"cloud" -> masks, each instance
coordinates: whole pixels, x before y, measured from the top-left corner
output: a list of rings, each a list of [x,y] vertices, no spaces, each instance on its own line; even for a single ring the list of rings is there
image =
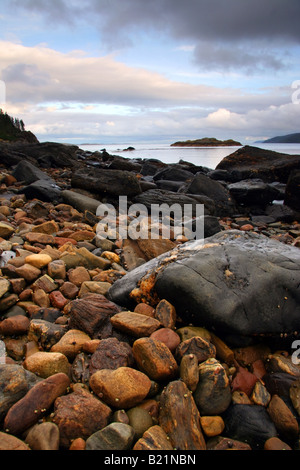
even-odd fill
[[[254,96],[246,96],[233,89],[216,87],[204,85],[197,85],[171,80],[158,73],[135,67],[131,67],[116,60],[112,55],[101,57],[89,57],[80,51],[74,51],[66,54],[42,46],[28,47],[18,44],[0,41],[0,78],[6,83],[8,100],[15,103],[19,102],[38,103],[44,102],[81,103],[89,106],[97,103],[123,106],[144,107],[213,106],[217,105],[239,104],[241,99],[253,102]]]
[[[141,31],[154,32],[171,36],[182,43],[195,45],[194,61],[200,66],[213,69],[217,65],[218,69],[237,66],[243,68],[278,70],[284,68],[285,64],[286,49],[292,45],[300,46],[300,30],[299,26],[300,8],[300,0],[189,0],[185,3],[181,0],[153,0],[149,1],[131,0],[112,2],[105,0],[88,0],[81,2],[74,0],[22,0],[22,2],[12,0],[16,9],[24,8],[42,15],[47,22],[51,21],[55,24],[61,22],[70,26],[85,22],[97,28],[102,39],[109,47],[119,47],[133,45],[135,35]]]

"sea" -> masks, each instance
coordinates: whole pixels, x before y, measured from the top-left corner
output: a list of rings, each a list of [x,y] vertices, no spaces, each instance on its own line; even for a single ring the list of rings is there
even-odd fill
[[[188,162],[193,164],[211,169],[215,169],[222,159],[231,154],[241,147],[177,147],[173,147],[169,144],[163,143],[152,143],[144,143],[104,144],[79,144],[80,149],[91,152],[100,151],[104,149],[110,154],[124,157],[132,159],[155,159],[168,164],[173,164],[182,161]],[[300,155],[300,144],[267,144],[257,143],[252,146],[287,154],[293,154]],[[126,150],[130,147],[134,148],[134,150]]]

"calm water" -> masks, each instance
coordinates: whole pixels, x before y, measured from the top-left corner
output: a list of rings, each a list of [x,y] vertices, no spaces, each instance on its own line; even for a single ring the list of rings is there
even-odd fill
[[[94,152],[105,148],[110,154],[117,155],[132,159],[142,158],[143,159],[157,159],[165,163],[177,163],[182,160],[198,165],[214,169],[222,159],[236,151],[239,147],[189,147],[172,147],[168,144],[158,144],[152,143],[148,144],[128,144],[117,144],[103,145],[99,144],[83,145],[78,146],[83,150]],[[300,155],[300,144],[252,144],[254,146],[283,153]],[[135,151],[123,151],[129,147],[135,147]]]

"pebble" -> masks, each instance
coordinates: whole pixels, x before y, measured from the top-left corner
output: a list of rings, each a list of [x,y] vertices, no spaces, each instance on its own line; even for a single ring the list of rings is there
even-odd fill
[[[43,254],[34,254],[27,256],[25,259],[25,263],[27,263],[39,269],[41,269],[49,264],[52,260],[52,259],[49,255]]]
[[[26,443],[14,436],[6,433],[7,432],[0,432],[0,451],[18,451],[30,450]]]
[[[135,360],[140,370],[142,370],[151,380],[158,381],[170,380],[176,376],[178,372],[178,366],[176,361],[170,350],[163,342],[150,338],[144,337],[135,341],[132,348]]]
[[[67,357],[69,361],[73,361],[78,353],[82,351],[84,343],[85,344],[92,339],[85,333],[79,330],[72,329],[67,331],[56,344],[52,345],[51,352],[60,353]]]
[[[135,434],[134,429],[130,425],[122,423],[111,423],[103,429],[93,434],[87,439],[86,444],[86,450],[118,451],[122,451],[129,450],[134,442]]]
[[[98,397],[110,406],[112,406],[118,409],[127,409],[135,406],[145,399],[150,390],[151,384],[149,377],[140,371],[126,367],[119,367],[118,369],[114,370],[103,369],[96,372],[91,376],[89,384],[92,390],[96,393]]]
[[[200,423],[200,415],[192,395],[185,384],[182,381],[176,380],[170,382],[164,389],[161,395],[160,402],[160,407],[159,424],[170,439],[173,448],[181,451],[206,450],[206,445]]]
[[[0,324],[0,334],[5,335],[12,335],[10,336],[21,335],[26,334],[29,328],[30,322],[30,321],[26,316],[22,315],[16,315],[9,318],[4,319]]]
[[[157,451],[161,450],[168,451],[172,451],[173,447],[168,436],[164,431],[159,425],[155,425],[146,430],[142,437],[134,444],[133,450],[141,450],[148,451],[152,450]]]
[[[129,425],[134,429],[135,433],[135,438],[138,439],[142,437],[145,431],[146,432],[152,425],[153,427],[153,420],[151,416],[148,411],[140,407],[135,407],[128,410],[127,411],[127,415],[129,419]]]
[[[15,229],[8,223],[4,222],[0,222],[0,237],[6,239],[8,238],[14,233]]]
[[[182,381],[186,384],[189,390],[195,393],[199,380],[199,376],[198,361],[197,357],[193,354],[189,354],[183,356],[180,363],[180,377]]]
[[[273,451],[278,450],[292,450],[292,448],[287,444],[277,437],[273,437],[265,441],[264,448],[264,450],[269,450]]]
[[[34,425],[29,431],[25,438],[25,442],[31,450],[42,451],[50,451],[59,450],[60,439],[60,435],[58,426],[51,422],[45,422],[43,423]]]
[[[114,328],[137,338],[142,337],[149,336],[160,327],[160,323],[157,319],[141,314],[133,312],[121,312],[111,317],[110,320]]]
[[[137,304],[134,310],[135,313],[138,313],[149,316],[154,318],[155,314],[155,309],[149,305],[145,303],[140,303],[138,304]]]
[[[129,344],[112,337],[104,339],[98,342],[97,347],[90,358],[89,369],[90,374],[94,374],[97,370],[106,369],[112,369],[114,370],[120,367],[130,367],[134,365],[134,359],[133,355],[132,350]]]
[[[26,358],[23,364],[24,368],[37,375],[40,377],[45,378],[49,377],[58,373],[63,373],[67,375],[69,374],[70,365],[66,356],[58,352],[50,352],[40,351],[33,354]]]
[[[164,328],[160,328],[154,332],[150,335],[150,338],[163,342],[170,350],[173,354],[177,347],[180,343],[180,338],[178,334],[172,329],[162,327]]]
[[[160,301],[156,307],[155,312],[155,318],[160,321],[161,325],[166,328],[173,329],[175,328],[176,324],[176,319],[177,319],[175,307],[169,302],[164,299]]]
[[[108,282],[87,281],[86,281],[82,283],[78,296],[81,297],[85,294],[88,293],[94,293],[98,294],[105,295],[107,294],[111,286],[112,285]]]
[[[56,398],[65,393],[70,384],[70,379],[66,374],[58,373],[38,383],[29,390],[27,394],[13,405],[9,410],[5,417],[3,426],[5,431],[14,435],[19,435],[26,430],[38,422],[44,415],[54,402]]]
[[[52,421],[58,426],[60,434],[60,446],[63,448],[69,448],[73,440],[79,438],[86,439],[98,430],[103,428],[108,424],[111,413],[110,407],[105,404],[94,396],[80,384],[74,387],[74,392],[59,397],[55,400]]]
[[[194,396],[195,401],[202,416],[203,415],[219,415],[226,411],[230,404],[232,399],[230,385],[228,377],[224,368],[216,359],[210,358],[199,365],[199,381]]]
[[[283,439],[289,440],[295,440],[299,434],[299,427],[297,419],[289,408],[285,403],[279,396],[275,394],[272,398],[268,406],[267,410],[279,434]]]
[[[201,416],[200,421],[202,429],[205,435],[209,438],[221,435],[225,428],[225,424],[223,420],[220,416]]]

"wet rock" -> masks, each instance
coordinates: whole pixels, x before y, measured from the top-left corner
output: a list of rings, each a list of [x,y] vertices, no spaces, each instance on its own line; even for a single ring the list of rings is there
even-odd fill
[[[48,378],[38,383],[21,399],[10,408],[4,420],[4,429],[8,432],[15,435],[19,435],[27,429],[37,423],[39,419],[43,417],[45,413],[51,406],[54,402],[56,398],[65,393],[70,384],[70,380],[67,375],[60,373]]]
[[[273,395],[271,400],[268,406],[267,410],[271,419],[275,426],[280,436],[288,441],[296,439],[299,433],[299,426],[296,418],[293,414],[289,408],[281,398],[277,395]]]
[[[252,402],[257,405],[263,406],[267,407],[271,399],[271,396],[264,385],[259,381],[257,381],[252,392],[251,397]]]
[[[57,352],[47,352],[41,351],[33,354],[26,358],[23,364],[24,368],[37,375],[42,378],[46,378],[58,373],[63,373],[69,375],[70,365],[65,355]]]
[[[128,410],[127,411],[127,415],[129,419],[129,423],[128,424],[134,429],[135,433],[135,437],[136,439],[140,439],[147,430],[152,426],[153,426],[153,421],[151,416],[148,411],[142,408],[138,407],[135,407]]]
[[[149,428],[138,441],[134,444],[133,450],[143,450],[147,451],[154,450],[174,450],[167,435],[160,426],[156,425]]]
[[[272,186],[258,179],[250,179],[248,180],[244,180],[228,185],[227,188],[233,196],[236,201],[240,204],[254,206],[252,205],[264,206],[276,199],[279,195],[277,190]]]
[[[43,254],[34,254],[27,256],[25,259],[25,263],[26,263],[30,264],[39,269],[41,269],[49,264],[52,260],[52,259],[49,255]]]
[[[159,417],[159,424],[168,436],[174,449],[183,451],[186,450],[203,450],[207,447],[201,430],[200,415],[193,398],[186,385],[180,381],[174,381],[169,383],[162,393],[160,399],[161,411]]]
[[[131,449],[134,439],[135,434],[133,429],[130,425],[122,423],[111,423],[103,429],[95,433],[88,438],[86,442],[86,450],[93,450],[122,451]]]
[[[14,364],[0,364],[0,421],[1,423],[6,414],[12,405],[21,399],[36,383],[40,381],[38,377],[30,372],[25,370],[22,366]]]
[[[0,324],[0,334],[5,335],[10,335],[12,336],[17,335],[21,335],[26,334],[29,328],[30,322],[30,321],[26,316],[22,315],[17,315],[3,320]]]
[[[170,304],[167,300],[163,299],[159,303],[156,307],[155,312],[155,318],[160,321],[161,325],[166,328],[174,329],[175,327],[177,318],[176,317],[176,310],[174,306]]]
[[[239,451],[244,450],[248,450],[246,451],[252,450],[249,444],[233,439],[224,437],[222,436],[218,436],[210,439],[207,443],[207,450],[218,450],[222,451],[227,450],[237,450]]]
[[[200,419],[201,427],[206,437],[209,438],[221,435],[225,427],[225,424],[223,420],[220,416],[202,416]]]
[[[70,282],[66,281],[60,288],[60,290],[64,297],[70,300],[74,300],[78,295],[79,291],[79,288],[74,284]]]
[[[296,377],[284,372],[278,372],[276,373],[268,373],[263,376],[263,381],[269,393],[272,395],[276,394],[282,397],[290,397],[290,390],[293,383],[298,379]]]
[[[41,180],[51,180],[51,179],[46,173],[42,171],[34,165],[25,160],[18,163],[18,164],[15,168],[12,174],[16,179],[17,181],[21,181],[28,185],[36,181]],[[53,180],[51,182],[55,183]]]
[[[89,383],[90,373],[89,368],[90,360],[88,355],[84,353],[79,353],[75,358],[72,364],[70,375],[73,382],[78,383],[87,384]]]
[[[30,450],[30,448],[22,441],[16,437],[12,435],[2,432],[0,432],[0,451],[15,451],[19,450],[22,451],[26,450]]]
[[[168,328],[160,328],[154,332],[150,335],[150,338],[163,342],[170,350],[173,354],[177,347],[180,343],[180,338],[178,334],[172,329]]]
[[[256,376],[247,370],[247,369],[240,366],[236,363],[237,370],[234,376],[232,381],[231,386],[233,392],[237,390],[242,391],[249,396],[250,396],[257,381],[258,380]]]
[[[231,393],[229,380],[225,370],[221,364],[216,359],[212,358],[200,364],[199,369],[199,381],[196,390],[194,394],[194,398],[201,415],[213,416],[222,414],[229,406],[231,402]]]
[[[46,274],[44,274],[44,275],[38,278],[34,283],[32,287],[34,288],[32,289],[41,289],[45,291],[46,293],[50,293],[57,289],[58,285],[57,284],[51,277]]]
[[[155,301],[157,296],[167,300],[176,307],[177,314],[184,322],[210,329],[214,326],[217,336],[221,331],[223,340],[237,346],[245,345],[245,340],[254,335],[267,333],[278,337],[283,333],[290,333],[298,330],[299,319],[296,313],[299,300],[299,292],[295,281],[298,277],[300,255],[298,249],[254,233],[228,230],[203,241],[188,242],[169,253],[149,262],[129,273],[111,287],[107,297],[125,307],[136,297],[149,296]],[[264,269],[268,264],[268,272]],[[288,293],[284,286],[288,286]]]
[[[15,271],[17,276],[15,277],[20,277],[24,278],[27,283],[31,283],[37,279],[41,274],[41,270],[27,263],[23,265],[23,266],[15,268]]]
[[[115,314],[120,311],[120,308],[115,304],[102,295],[98,294],[86,294],[83,298],[71,301],[69,305],[70,306],[69,311],[70,320],[69,327],[71,329],[78,329],[84,332],[93,339],[97,337],[105,321]]]
[[[117,170],[108,170],[104,169],[98,170],[94,168],[93,170],[81,172],[81,171],[74,172],[71,183],[72,187],[75,188],[85,189],[98,195],[104,194],[108,194],[119,197],[119,195],[128,196],[134,196],[141,193],[141,190],[139,182],[135,174],[127,171]]]
[[[177,376],[178,366],[173,355],[167,346],[163,343],[152,338],[143,337],[135,341],[132,348],[134,358],[140,370],[142,370],[151,380],[158,381],[170,380]]]
[[[298,377],[300,376],[300,369],[299,364],[294,364],[291,357],[286,357],[283,355],[279,353],[274,353],[276,354],[270,354],[267,359],[266,364],[266,368],[268,372],[273,372],[273,373],[277,372],[281,373],[281,372],[289,374],[293,376]]]
[[[127,311],[129,312],[122,312],[115,314],[117,315],[112,316],[110,320],[114,328],[119,330],[130,335],[138,338],[140,337],[149,336],[160,327],[160,322],[153,318],[140,314]]]
[[[45,422],[40,424],[37,424],[31,428],[27,435],[25,439],[26,444],[30,447],[31,450],[35,450],[42,451],[40,450],[50,451],[59,450],[59,442],[60,438],[59,433],[59,429],[54,423],[50,422]]]
[[[124,409],[133,407],[142,401],[147,396],[151,386],[150,379],[143,373],[134,369],[126,367],[119,367],[118,369],[114,370],[103,369],[96,372],[90,377],[90,386],[95,393],[99,396],[99,398],[109,405],[119,409]]]
[[[189,354],[183,356],[180,363],[180,371],[179,369],[181,379],[192,392],[195,392],[199,381],[199,376],[198,361],[197,357],[193,354]]]
[[[91,374],[95,373],[97,370],[106,369],[116,369],[120,367],[130,367],[133,365],[134,361],[132,350],[130,346],[127,343],[119,341],[117,338],[108,338],[100,341],[100,343],[95,351],[92,355],[90,361],[89,369]]]
[[[6,239],[8,238],[14,233],[15,229],[8,223],[4,222],[0,222],[0,237]]]
[[[77,268],[71,269],[68,272],[68,277],[69,281],[79,287],[85,282],[91,280],[90,274],[86,268],[82,266],[78,266]]]
[[[263,449],[264,443],[269,439],[277,436],[277,431],[274,424],[265,408],[257,405],[248,405],[236,404],[229,407],[222,417],[223,417],[225,424],[225,435],[233,439],[247,443],[254,450],[259,450]]]
[[[140,303],[134,308],[134,312],[137,313],[138,313],[152,317],[156,316],[155,315],[155,309],[151,306],[145,303]]]
[[[264,450],[269,450],[273,451],[278,450],[292,450],[292,448],[287,444],[280,439],[276,437],[272,437],[265,442],[264,446]]]
[[[11,283],[10,285],[10,283],[7,279],[3,278],[0,278],[0,298],[1,298],[9,291]]]
[[[216,358],[216,351],[215,346],[211,343],[200,337],[196,336],[181,342],[176,349],[175,354],[176,362],[180,362],[184,355],[188,355],[192,354],[196,357],[199,363],[203,362],[210,358]]]
[[[66,268],[65,263],[61,260],[56,260],[52,261],[51,259],[51,261],[48,265],[48,275],[53,279],[65,279],[66,277]]]
[[[250,146],[246,146],[226,157],[217,165],[216,170],[225,170],[230,171],[231,178],[237,181],[244,179],[255,177],[271,183],[275,181],[286,183],[291,171],[299,166],[299,156],[282,154],[281,153]]]
[[[86,439],[96,431],[105,427],[108,423],[109,418],[111,414],[111,409],[106,405],[96,398],[89,392],[82,387],[77,386],[74,392],[56,399],[54,406],[54,414],[52,421],[58,426],[60,434],[60,445],[64,448],[69,447],[73,439],[81,438]]]
[[[62,291],[53,291],[49,293],[49,299],[52,306],[54,308],[58,309],[63,310],[66,305],[68,304],[69,300],[65,298],[61,292]]]
[[[43,308],[49,308],[50,306],[50,302],[49,295],[42,289],[36,289],[32,294],[32,299],[34,303]]]
[[[78,266],[82,266],[88,269],[94,269],[98,268],[103,269],[108,269],[111,265],[110,261],[103,258],[97,256],[88,251],[85,247],[78,248],[74,247],[72,252],[66,252],[61,255],[61,259],[65,262],[67,270],[74,268]]]
[[[66,331],[64,327],[60,325],[55,324],[45,320],[39,319],[31,320],[29,329],[28,333],[28,337],[29,341],[34,341],[38,343],[44,351],[49,351],[53,345],[57,343],[65,333]]]
[[[52,346],[51,352],[58,352],[64,355],[72,362],[78,353],[82,351],[83,346],[86,342],[90,340],[90,337],[85,333],[79,330],[72,329],[67,331],[57,343]]]
[[[289,176],[287,183],[284,201],[286,205],[291,207],[292,208],[297,211],[300,211],[300,206],[299,202],[300,196],[299,186],[300,182],[300,172],[299,168],[292,171]]]
[[[106,295],[111,286],[112,285],[108,282],[87,281],[86,281],[82,283],[78,296],[81,297],[85,294],[90,293],[94,293],[104,295]]]

